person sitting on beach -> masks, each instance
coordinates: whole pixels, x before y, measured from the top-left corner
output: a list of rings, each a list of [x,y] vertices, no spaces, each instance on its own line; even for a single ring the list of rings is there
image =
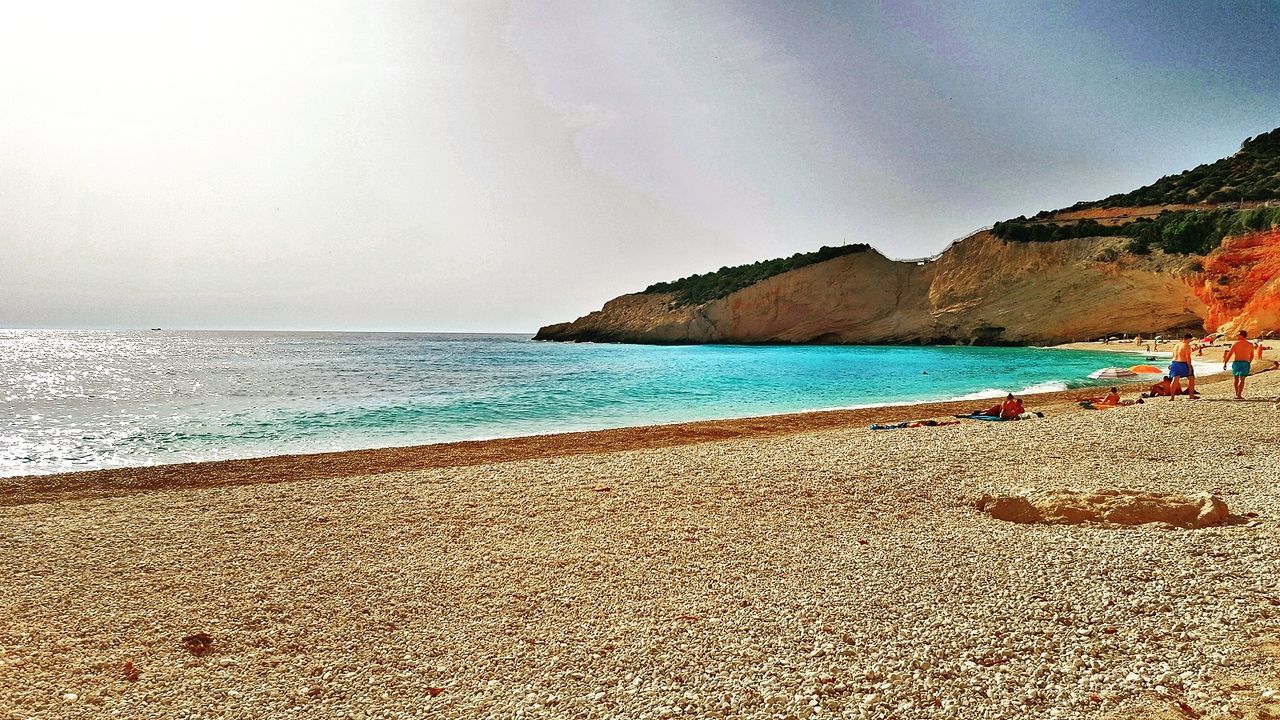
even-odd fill
[[[1024,406],[1022,400],[1014,397],[1011,392],[1001,404],[998,416],[1006,420],[1017,418],[1025,412]]]
[[[1121,403],[1121,398],[1117,387],[1111,387],[1107,395],[1096,403],[1094,405],[1111,406],[1119,406]]]
[[[1243,391],[1246,379],[1250,375],[1252,363],[1255,355],[1256,348],[1248,339],[1248,333],[1244,330],[1240,330],[1237,335],[1238,339],[1224,354],[1223,369],[1227,369],[1228,361],[1231,361],[1231,369],[1235,394],[1235,399],[1243,399]]]
[[[1141,396],[1144,397],[1171,397],[1172,389],[1171,385],[1172,379],[1166,375],[1162,380],[1150,386],[1148,391]],[[1188,395],[1187,389],[1182,389],[1178,391],[1180,395]]]
[[[969,418],[985,420],[993,419],[1006,420],[1027,419],[1033,417],[1044,418],[1044,412],[1028,412],[1025,408],[1023,400],[1019,398],[1015,398],[1013,394],[1009,392],[1004,400],[985,410],[975,410],[965,415],[955,415],[956,418]]]
[[[1169,377],[1172,379],[1170,401],[1173,401],[1180,392],[1181,387],[1180,378],[1187,378],[1187,394],[1191,399],[1196,399],[1194,370],[1191,363],[1192,352],[1191,341],[1193,336],[1187,333],[1179,344],[1175,345],[1172,356],[1172,360],[1169,370]]]

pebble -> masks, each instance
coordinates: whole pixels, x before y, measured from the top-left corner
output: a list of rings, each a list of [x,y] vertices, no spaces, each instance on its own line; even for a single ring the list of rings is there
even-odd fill
[[[1231,684],[1266,667],[1251,644],[1280,621],[1280,609],[1269,602],[1280,567],[1279,415],[1232,403],[1166,403],[993,427],[977,424],[875,433],[857,427],[772,438],[342,478],[0,506],[0,604],[11,616],[5,652],[0,707],[43,708],[55,697],[82,699],[64,687],[93,687],[104,717],[240,717],[358,717],[370,720],[489,717],[960,718],[1107,718],[1130,702],[1183,700],[1206,714],[1278,701],[1275,688]],[[1236,512],[1258,512],[1259,527],[1233,525],[1194,531],[1022,525],[992,521],[964,505],[982,492],[1119,483],[1160,492],[1221,492]],[[175,642],[194,627],[219,628],[219,648],[209,659],[190,658]],[[102,678],[128,659],[143,671],[137,683]],[[309,519],[321,509],[332,520],[319,526]],[[1223,472],[1246,462],[1248,473]]]

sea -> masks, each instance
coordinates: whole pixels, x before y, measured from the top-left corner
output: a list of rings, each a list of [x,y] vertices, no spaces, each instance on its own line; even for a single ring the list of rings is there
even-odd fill
[[[1099,368],[1143,362],[1141,355],[1043,349],[946,346],[661,346],[535,342],[529,335],[398,333],[0,330],[0,477],[104,468],[418,444],[951,399],[983,399],[999,395],[1099,385],[1087,376]]]

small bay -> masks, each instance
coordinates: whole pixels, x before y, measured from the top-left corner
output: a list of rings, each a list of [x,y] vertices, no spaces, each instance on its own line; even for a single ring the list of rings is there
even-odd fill
[[[0,338],[0,476],[403,445],[960,398],[977,399],[1013,392],[1064,389],[1098,384],[1087,374],[1107,365],[1126,366],[1143,360],[1141,355],[1027,348],[883,346],[653,346],[533,342],[528,335],[384,333],[6,330]]]

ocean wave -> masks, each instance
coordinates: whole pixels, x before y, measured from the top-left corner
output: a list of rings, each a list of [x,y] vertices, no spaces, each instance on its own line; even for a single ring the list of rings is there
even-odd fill
[[[1073,389],[1069,382],[1053,380],[1034,384],[1024,388],[1016,394],[1027,394],[1053,392]]]
[[[1010,391],[994,388],[988,388],[983,390],[978,391],[950,398],[950,400],[957,401],[978,400],[1004,397]]]
[[[950,401],[960,401],[981,400],[1001,398],[1011,392],[1015,395],[1022,395],[1064,391],[1095,386],[1098,382],[1087,380],[1049,380],[1033,384],[1017,390],[1012,390],[997,388],[989,388],[949,398]]]

